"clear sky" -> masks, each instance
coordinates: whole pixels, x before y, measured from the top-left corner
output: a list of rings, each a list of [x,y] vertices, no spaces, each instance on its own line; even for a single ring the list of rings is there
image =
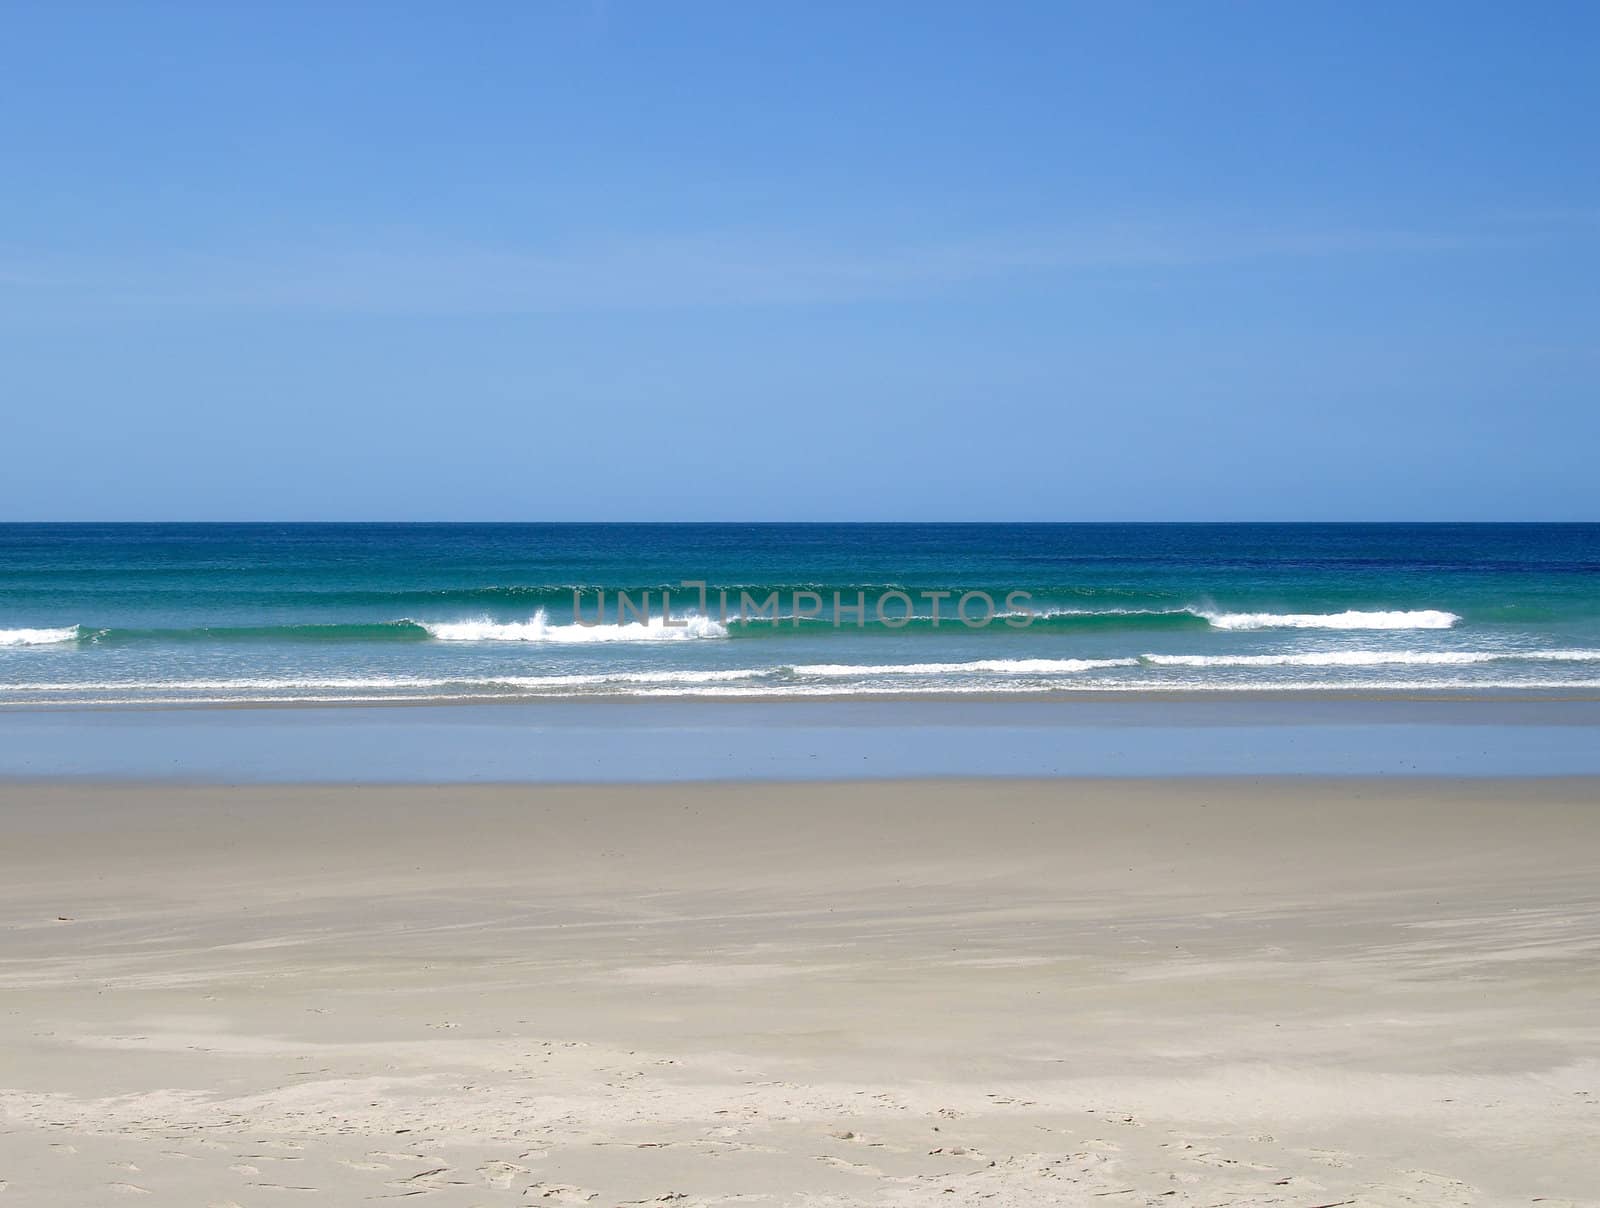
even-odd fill
[[[1600,4],[540,3],[47,3],[0,3],[0,519],[1600,519]]]

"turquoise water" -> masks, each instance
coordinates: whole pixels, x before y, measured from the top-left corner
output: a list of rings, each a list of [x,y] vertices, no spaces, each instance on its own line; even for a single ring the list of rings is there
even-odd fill
[[[553,697],[776,697],[1272,690],[1592,693],[1600,687],[1600,525],[9,525],[0,527],[0,704],[459,701]],[[635,607],[618,616],[619,592]]]

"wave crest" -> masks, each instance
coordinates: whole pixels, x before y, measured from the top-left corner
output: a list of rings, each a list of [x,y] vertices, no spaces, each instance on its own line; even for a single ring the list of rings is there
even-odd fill
[[[1553,650],[1549,651],[1331,651],[1246,655],[1176,655],[1144,654],[1139,661],[1149,666],[1203,668],[1294,667],[1460,666],[1499,662],[1581,662],[1600,661],[1600,650]]]
[[[1228,630],[1249,630],[1275,628],[1364,630],[1449,629],[1462,619],[1457,614],[1439,610],[1380,611],[1348,610],[1340,613],[1330,614],[1219,613],[1199,612],[1213,628]]]
[[[962,662],[861,665],[857,664],[807,664],[790,666],[787,670],[798,676],[835,677],[900,674],[914,675],[957,674],[975,672],[988,672],[1000,674],[1031,675],[1081,672],[1090,670],[1136,666],[1139,660],[1130,657],[1105,659],[1026,659],[982,660]]]
[[[77,641],[80,635],[80,628],[76,626],[57,628],[28,628],[0,629],[0,647],[46,645]]]
[[[416,622],[435,640],[462,642],[537,642],[559,644],[578,644],[712,639],[728,637],[727,627],[709,618],[693,615],[671,620],[655,615],[647,621],[622,624],[551,624],[544,609],[540,609],[527,622],[498,622],[487,618],[452,622]]]

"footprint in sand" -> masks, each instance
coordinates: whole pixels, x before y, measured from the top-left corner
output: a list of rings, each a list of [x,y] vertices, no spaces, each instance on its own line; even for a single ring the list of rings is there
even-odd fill
[[[869,1147],[884,1147],[883,1142],[856,1131],[848,1129],[838,1129],[829,1131],[828,1136],[835,1139]]]
[[[1226,1157],[1214,1151],[1201,1151],[1182,1155],[1191,1161],[1208,1166],[1220,1168],[1236,1168],[1263,1171],[1273,1171],[1275,1167],[1239,1159]]]
[[[599,1193],[568,1185],[535,1183],[524,1190],[525,1197],[551,1200],[556,1203],[575,1204],[585,1204],[598,1197]]]
[[[1303,1151],[1308,1158],[1321,1164],[1333,1167],[1343,1167],[1347,1165],[1350,1155],[1342,1151],[1326,1149],[1311,1148]]]
[[[438,1166],[411,1174],[389,1182],[386,1186],[413,1191],[422,1189],[435,1190],[452,1180],[439,1178],[449,1172],[449,1166]]]
[[[854,1173],[872,1176],[881,1176],[881,1171],[867,1164],[853,1162],[830,1155],[816,1155],[816,1160],[837,1169],[848,1170]]]
[[[125,1194],[147,1195],[151,1193],[148,1190],[134,1184],[122,1182],[107,1183],[107,1189]]]
[[[1272,1186],[1290,1188],[1298,1193],[1307,1194],[1326,1191],[1327,1186],[1304,1176],[1294,1175],[1289,1175],[1272,1181]]]
[[[1441,1200],[1449,1199],[1461,1203],[1470,1203],[1476,1196],[1476,1188],[1461,1180],[1433,1172],[1418,1170],[1401,1171],[1403,1176],[1411,1180],[1414,1189],[1427,1192],[1430,1200],[1436,1199]]]
[[[518,1176],[530,1174],[531,1169],[510,1162],[502,1161],[490,1161],[477,1168],[478,1175],[490,1186],[502,1189],[509,1189]]]

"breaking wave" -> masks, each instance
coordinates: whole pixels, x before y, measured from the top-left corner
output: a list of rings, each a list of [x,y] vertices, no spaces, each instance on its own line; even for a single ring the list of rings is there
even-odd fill
[[[0,647],[43,646],[75,643],[99,646],[152,642],[192,643],[271,642],[358,643],[424,641],[583,644],[742,637],[778,637],[796,632],[848,635],[865,632],[902,634],[975,632],[987,628],[998,633],[1045,633],[1121,629],[1241,631],[1271,629],[1367,630],[1448,629],[1462,620],[1457,614],[1436,610],[1396,611],[1349,611],[1328,614],[1215,612],[1198,609],[1083,609],[1038,608],[1031,612],[1001,612],[969,630],[949,609],[936,620],[925,614],[881,620],[871,615],[859,626],[851,613],[838,622],[832,615],[725,618],[686,614],[667,620],[658,614],[626,623],[553,621],[542,607],[526,620],[475,619],[321,623],[173,628],[95,628],[80,626],[0,629]]]
[[[1137,666],[1138,660],[1132,657],[1105,659],[1029,659],[981,660],[961,662],[863,665],[849,664],[809,664],[795,665],[786,669],[798,676],[843,677],[885,675],[932,675],[986,673],[1013,675],[1073,674],[1091,670]]]
[[[80,629],[76,626],[59,628],[28,628],[0,629],[0,647],[47,645],[76,641],[80,635]]]
[[[660,616],[624,624],[552,624],[542,608],[527,622],[500,622],[488,619],[447,622],[416,622],[435,640],[457,642],[545,642],[557,644],[578,644],[712,639],[728,637],[727,626],[707,617],[691,615],[670,620]]]
[[[1600,661],[1600,650],[1500,651],[1361,651],[1357,650],[1245,655],[1178,655],[1144,654],[1140,661],[1149,666],[1202,668],[1294,667],[1461,666],[1500,662],[1583,662]]]
[[[1213,627],[1226,630],[1251,630],[1281,628],[1304,629],[1361,630],[1449,629],[1462,619],[1457,614],[1439,610],[1387,611],[1348,610],[1340,613],[1326,614],[1305,613],[1287,614],[1261,613],[1198,613]]]

